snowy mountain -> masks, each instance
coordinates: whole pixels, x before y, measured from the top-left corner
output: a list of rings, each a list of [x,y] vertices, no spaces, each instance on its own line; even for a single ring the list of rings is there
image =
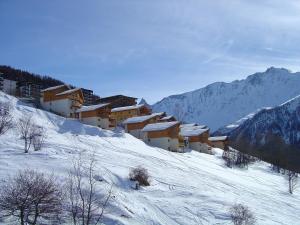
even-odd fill
[[[222,150],[214,149],[217,155],[208,155],[192,151],[185,153],[175,153],[149,146],[132,136],[121,131],[106,131],[95,127],[84,125],[75,120],[67,119],[22,103],[15,98],[4,94],[0,91],[0,102],[11,102],[15,122],[25,113],[31,113],[35,122],[44,126],[47,131],[46,147],[38,152],[31,151],[27,154],[23,153],[23,143],[19,138],[17,130],[13,129],[0,137],[0,179],[21,169],[32,168],[48,173],[53,173],[61,177],[62,183],[72,165],[72,160],[81,152],[85,154],[93,153],[97,162],[97,170],[107,185],[113,184],[113,198],[106,210],[104,224],[135,225],[193,225],[230,224],[228,208],[237,203],[245,204],[254,212],[259,225],[283,225],[297,224],[300,220],[300,193],[297,189],[293,195],[288,194],[287,182],[284,176],[271,172],[268,164],[260,162],[250,166],[248,170],[226,168],[221,158]],[[151,186],[139,190],[132,190],[132,184],[128,179],[129,169],[141,164],[148,170],[151,177]]]
[[[243,151],[251,151],[271,160],[281,161],[283,165],[295,168],[300,172],[300,104],[300,95],[276,107],[262,110],[246,120],[233,130],[227,130],[221,129],[216,133],[223,135],[225,134],[230,136],[231,144],[235,147]]]
[[[176,116],[180,120],[187,122],[195,122],[208,125],[213,131],[221,127],[229,124],[263,107],[274,107],[300,94],[300,73],[292,73],[285,69],[274,68],[272,67],[261,73],[256,73],[247,77],[246,79],[234,81],[230,83],[218,82],[197,90],[183,94],[170,96],[153,105],[153,111],[165,111],[169,114]]]

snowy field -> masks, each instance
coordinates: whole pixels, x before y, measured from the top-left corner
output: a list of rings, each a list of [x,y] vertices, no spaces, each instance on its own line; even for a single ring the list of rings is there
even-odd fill
[[[23,142],[18,139],[16,130],[12,130],[0,137],[0,178],[15,173],[18,169],[33,168],[50,173],[54,172],[63,180],[72,164],[72,160],[81,150],[87,154],[95,153],[99,172],[107,183],[113,183],[113,197],[106,214],[105,224],[125,224],[129,225],[142,224],[154,225],[159,224],[170,225],[231,224],[228,212],[229,207],[236,203],[246,204],[254,213],[257,218],[257,224],[278,224],[295,225],[300,224],[300,187],[293,196],[288,193],[287,182],[283,176],[272,172],[266,163],[257,163],[246,169],[232,169],[225,167],[221,157],[222,151],[215,148],[216,156],[208,155],[192,151],[187,153],[174,153],[161,149],[148,146],[141,141],[127,134],[120,132],[105,131],[94,127],[83,125],[76,121],[60,117],[50,113],[27,106],[13,98],[0,92],[0,102],[9,101],[13,106],[13,114],[16,121],[23,113],[33,113],[34,120],[39,124],[47,128],[47,139],[46,146],[42,151],[23,154]],[[128,180],[129,169],[139,165],[146,167],[151,175],[151,186],[137,191],[131,188],[132,184]]]

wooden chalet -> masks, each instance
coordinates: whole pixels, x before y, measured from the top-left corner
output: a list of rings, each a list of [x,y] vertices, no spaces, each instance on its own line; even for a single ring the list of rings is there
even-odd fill
[[[179,137],[180,146],[183,147],[192,149],[201,152],[207,153],[211,153],[211,147],[209,146],[210,142],[208,141],[209,135],[209,129],[207,128],[203,128],[203,126],[187,126],[185,127],[181,127],[180,130]]]
[[[136,105],[132,106],[129,106],[114,108],[111,110],[111,118],[115,120],[117,124],[117,125],[121,125],[123,121],[124,121],[129,118],[139,116],[149,115],[151,114],[151,110],[147,107],[144,105]]]
[[[76,110],[80,108],[83,104],[84,100],[83,94],[80,88],[70,89],[69,85],[61,85],[49,88],[48,88],[41,91],[41,106],[45,109],[66,117],[75,117],[76,113]]]
[[[150,145],[172,151],[178,151],[179,149],[179,144],[178,140],[179,136],[179,124],[181,124],[177,121],[173,121],[175,122],[166,122],[150,124],[146,125],[142,130],[143,134],[143,138],[144,142]]]
[[[127,118],[123,123],[125,126],[125,130],[128,134],[129,133],[137,138],[141,139],[143,138],[143,134],[142,130],[147,124],[156,123],[160,119],[162,114],[160,113],[154,113],[154,114],[143,116]]]
[[[228,136],[216,136],[214,137],[210,137],[208,138],[209,142],[212,147],[219,148],[225,150],[227,150],[229,145],[229,143]]]
[[[110,105],[109,103],[103,103],[105,104],[100,104],[87,106],[83,106],[75,112],[78,114],[76,116],[82,123],[99,127],[105,129],[115,128],[115,122],[110,117],[111,110]]]

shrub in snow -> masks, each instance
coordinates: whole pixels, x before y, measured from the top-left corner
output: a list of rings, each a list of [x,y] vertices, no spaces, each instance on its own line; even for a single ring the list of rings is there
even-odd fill
[[[0,135],[4,134],[5,133],[10,129],[13,127],[12,117],[11,112],[11,108],[9,104],[10,103],[2,103],[1,101],[0,106]]]
[[[131,181],[135,181],[138,182],[138,185],[143,186],[149,186],[150,184],[150,180],[149,182],[150,177],[148,173],[147,169],[144,168],[140,166],[137,167],[132,169],[131,169],[129,174],[129,178]]]
[[[6,219],[16,218],[15,224],[19,223],[19,224],[23,225],[27,224],[34,225],[45,223],[47,221],[58,222],[58,218],[62,211],[62,196],[60,187],[53,176],[48,176],[42,173],[37,172],[33,170],[24,170],[26,171],[21,171],[13,177],[10,177],[2,182],[0,189],[0,218]]]
[[[241,204],[236,204],[230,208],[230,216],[233,224],[236,225],[253,225],[257,222],[256,221],[255,217],[248,207]]]

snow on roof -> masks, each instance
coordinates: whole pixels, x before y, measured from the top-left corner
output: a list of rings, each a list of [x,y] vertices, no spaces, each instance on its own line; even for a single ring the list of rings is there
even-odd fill
[[[110,111],[113,112],[126,111],[127,110],[138,109],[144,106],[144,104],[142,104],[140,105],[129,106],[121,107],[114,108]]]
[[[73,88],[75,89],[71,89],[60,93],[56,94],[58,96],[66,94],[69,94],[75,92],[79,90],[81,90],[81,88]]]
[[[154,114],[144,116],[134,117],[126,119],[123,123],[125,124],[140,123],[148,120],[157,116],[160,116],[160,113],[152,113]]]
[[[149,124],[145,126],[145,127],[141,130],[145,132],[154,131],[160,131],[165,130],[176,125],[176,124],[180,124],[179,123],[178,121],[175,121],[171,122],[167,122],[159,123]]]
[[[190,123],[188,124],[181,124],[180,127],[191,127],[199,125],[196,123]]]
[[[204,129],[200,126],[193,126],[195,127],[191,127],[181,128],[180,132],[180,136],[188,137],[193,136],[198,136],[209,130],[208,128]]]
[[[91,111],[102,108],[110,104],[108,103],[104,103],[102,104],[93,105],[87,106],[83,106],[79,109],[75,112],[84,112]]]
[[[51,87],[41,90],[41,92],[49,91],[54,90],[60,88],[64,86],[65,86],[69,87],[67,85],[63,84],[64,85],[60,85]]]
[[[181,124],[180,127],[181,128],[193,127],[197,127],[203,129],[209,128],[205,125],[199,125],[196,123],[190,123],[188,124]]]
[[[174,117],[171,115],[170,116],[166,116],[160,119],[161,120],[168,120]]]
[[[229,137],[225,136],[216,136],[214,137],[209,137],[208,140],[211,141],[224,141]]]

